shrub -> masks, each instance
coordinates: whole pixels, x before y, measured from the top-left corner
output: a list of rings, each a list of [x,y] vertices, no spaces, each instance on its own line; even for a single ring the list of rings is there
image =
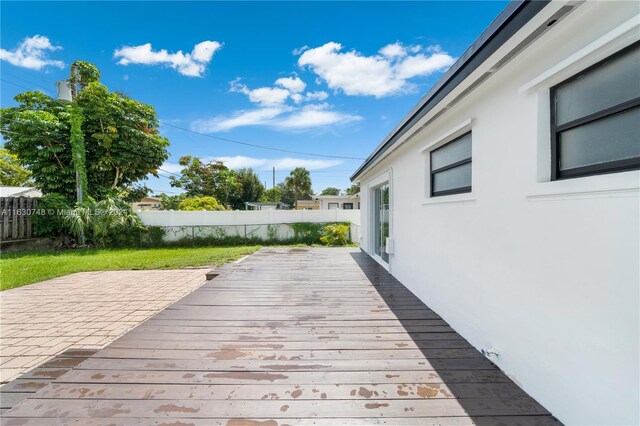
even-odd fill
[[[350,229],[349,225],[341,224],[332,224],[324,227],[324,235],[321,236],[320,239],[323,243],[329,246],[345,246],[349,243],[348,238],[349,229]]]
[[[206,210],[209,211],[220,211],[225,210],[225,207],[221,204],[213,197],[209,196],[203,197],[193,197],[184,199],[179,205],[179,210],[192,211]]]
[[[164,243],[163,239],[166,233],[163,227],[157,226],[149,226],[141,232],[141,243],[147,245],[154,246],[160,246]]]
[[[42,196],[38,201],[37,206],[38,212],[44,213],[31,216],[32,223],[36,236],[57,238],[64,234],[66,229],[64,221],[64,216],[63,212],[67,211],[71,208],[67,200],[63,195],[53,193]]]
[[[292,223],[287,225],[292,229],[294,234],[293,239],[296,243],[311,244],[317,244],[321,238],[324,225],[323,223],[313,223],[302,222],[298,223]]]
[[[65,217],[65,226],[71,234],[78,236],[83,232],[88,242],[98,246],[139,246],[141,233],[146,230],[137,214],[133,212],[130,205],[124,201],[116,198],[108,198],[98,202],[90,200],[71,210]]]

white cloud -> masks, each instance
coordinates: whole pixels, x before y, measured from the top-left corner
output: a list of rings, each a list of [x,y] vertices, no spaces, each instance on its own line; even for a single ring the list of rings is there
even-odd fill
[[[301,79],[296,76],[292,77],[280,78],[276,80],[275,84],[284,88],[288,90],[292,93],[298,93],[302,92],[306,88],[306,84]]]
[[[161,65],[168,66],[176,70],[183,75],[193,77],[201,77],[205,70],[208,63],[212,60],[213,56],[218,50],[222,48],[222,43],[215,41],[204,41],[195,45],[191,53],[184,53],[180,50],[175,53],[170,53],[164,49],[154,51],[150,43],[136,46],[126,46],[120,49],[114,50],[114,58],[119,58],[118,64],[123,65],[135,64],[154,65]]]
[[[439,71],[443,71],[454,63],[455,59],[436,46],[425,47],[417,46],[406,46],[396,43],[385,46],[376,55],[365,56],[356,51],[342,52],[343,47],[340,43],[330,42],[322,46],[306,50],[299,56],[298,63],[301,67],[307,67],[311,70],[332,89],[340,90],[347,95],[383,97],[407,92],[415,88],[409,79],[420,76],[426,76]]]
[[[220,115],[207,119],[198,120],[192,123],[192,130],[205,133],[229,131],[235,128],[253,126],[263,126],[281,130],[301,131],[325,126],[349,123],[363,119],[359,116],[332,110],[331,106],[326,103],[315,103],[325,101],[330,95],[324,91],[304,92],[307,84],[297,76],[278,78],[272,87],[260,87],[256,89],[251,89],[238,78],[230,82],[230,92],[245,94],[251,103],[257,104],[257,108],[235,111],[229,114]]]
[[[300,94],[306,88],[306,84],[296,76],[289,77],[277,79],[274,83],[275,87],[262,87],[255,89],[250,89],[237,78],[230,83],[230,91],[244,94],[249,97],[250,102],[266,106],[272,106],[284,104],[286,100],[290,98],[298,103],[306,98]]]
[[[228,116],[218,116],[208,119],[198,120],[192,123],[192,129],[198,132],[207,133],[224,131],[228,131],[240,127],[268,125],[275,119],[287,111],[288,107],[281,106],[279,107],[265,107],[252,110],[246,110],[238,111]]]
[[[398,64],[396,68],[397,72],[397,78],[405,80],[410,79],[417,76],[428,75],[439,70],[444,70],[451,66],[454,59],[445,53],[436,53],[429,56],[422,54],[410,57]]]
[[[247,95],[252,103],[257,103],[266,106],[275,106],[284,103],[290,95],[290,91],[284,88],[272,87],[263,87],[251,90],[245,85],[241,83],[239,78],[234,80],[230,84],[230,91]]]
[[[318,170],[333,167],[342,163],[342,161],[338,160],[306,159],[285,157],[286,158],[267,159],[242,156],[221,156],[217,157],[203,157],[202,160],[206,162],[215,161],[222,161],[228,168],[236,170],[242,168],[252,168],[255,170],[269,170],[274,167],[278,170],[292,170],[298,167],[303,167],[309,170]],[[183,167],[176,163],[169,162],[165,162],[161,168],[174,173],[179,173]]]
[[[60,68],[64,68],[64,62],[47,58],[48,51],[54,51],[62,49],[60,46],[56,46],[51,43],[47,36],[35,35],[32,37],[27,37],[19,44],[17,48],[12,51],[0,49],[0,59],[8,62],[15,66],[35,70],[40,70],[45,67],[50,66]]]
[[[315,91],[313,92],[307,92],[306,95],[306,99],[311,100],[315,100],[322,101],[327,99],[329,95],[327,92],[321,91]]]
[[[309,49],[309,46],[305,45],[302,46],[298,48],[295,48],[292,52],[293,55],[297,56],[301,54],[305,51]]]
[[[388,45],[379,50],[380,54],[389,58],[402,57],[406,56],[407,52],[404,46],[398,42]]]
[[[313,92],[308,92],[305,94],[295,93],[290,96],[293,101],[297,104],[307,101],[322,101],[326,100],[329,96],[328,92],[320,91],[315,91]]]
[[[192,54],[193,60],[203,63],[207,63],[211,61],[216,51],[222,47],[221,43],[214,41],[205,41],[195,45]]]
[[[280,130],[293,130],[298,131],[334,125],[346,124],[361,120],[361,116],[333,111],[328,104],[310,104],[301,108],[284,105],[269,107],[263,107],[251,110],[238,111],[229,116],[217,116],[210,119],[198,120],[192,123],[192,130],[207,133],[228,131],[239,127],[258,126],[265,126]]]
[[[360,120],[363,118],[356,115],[346,114],[330,110],[328,105],[325,104],[321,105],[309,105],[299,110],[293,112],[286,117],[274,121],[270,124],[278,128],[292,130],[301,130],[332,125],[345,124]]]

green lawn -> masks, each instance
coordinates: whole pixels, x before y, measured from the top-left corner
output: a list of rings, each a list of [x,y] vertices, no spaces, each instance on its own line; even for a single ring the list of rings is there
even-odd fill
[[[5,290],[76,272],[89,271],[145,269],[173,269],[191,266],[216,265],[232,261],[258,250],[260,246],[242,246],[236,247],[163,248],[157,249],[83,249],[60,251],[51,250],[9,253],[3,254],[0,260],[0,289]]]

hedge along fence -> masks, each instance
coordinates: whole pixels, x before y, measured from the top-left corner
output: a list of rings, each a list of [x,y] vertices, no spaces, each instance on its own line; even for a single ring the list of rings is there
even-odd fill
[[[251,211],[149,211],[137,212],[144,224],[152,228],[141,237],[142,244],[204,244],[285,243],[301,243],[312,244],[319,243],[326,225],[340,223],[349,225],[348,239],[352,242],[359,242],[359,232],[360,214],[359,210],[273,210]]]
[[[326,235],[325,227],[329,225],[343,225],[347,228],[345,237],[348,243],[353,242],[350,222],[314,223],[303,222],[299,223],[259,224],[225,225],[197,225],[175,226],[152,226],[141,235],[141,246],[182,246],[205,245],[233,245],[282,244],[322,244],[321,236]]]

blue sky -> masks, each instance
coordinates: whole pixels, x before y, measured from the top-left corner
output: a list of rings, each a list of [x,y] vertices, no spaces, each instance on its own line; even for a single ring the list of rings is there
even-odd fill
[[[348,178],[362,160],[327,158],[267,150],[229,143],[169,126],[176,126],[211,135],[280,149],[332,156],[364,158],[372,151],[508,3],[504,2],[223,2],[79,2],[67,3],[1,2],[1,105],[14,106],[13,97],[27,88],[55,93],[54,82],[68,77],[68,65],[78,59],[93,62],[102,72],[102,81],[112,90],[121,90],[136,99],[154,106],[162,123],[160,132],[170,140],[170,158],[162,169],[178,172],[177,159],[185,154],[225,160],[230,167],[251,166],[271,188],[271,166],[276,166],[276,182],[282,181],[292,168],[299,165],[309,167],[316,192],[331,185],[344,189],[350,185]],[[166,177],[152,178],[146,184],[157,191],[175,192]]]

